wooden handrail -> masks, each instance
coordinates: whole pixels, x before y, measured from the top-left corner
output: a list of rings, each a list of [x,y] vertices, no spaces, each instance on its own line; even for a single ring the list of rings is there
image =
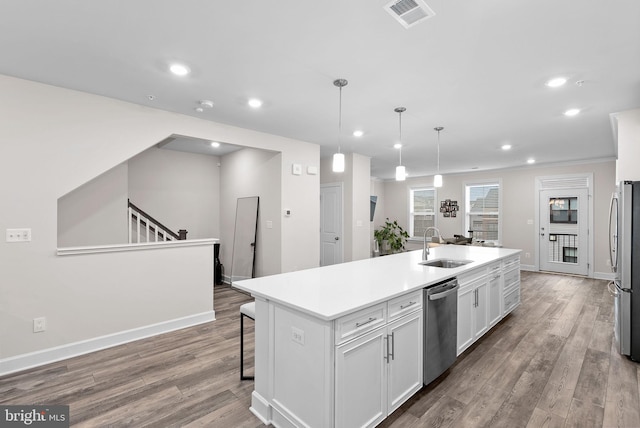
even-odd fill
[[[128,199],[128,207],[133,209],[143,217],[144,217],[157,226],[163,231],[177,240],[186,240],[187,230],[181,229],[176,233],[151,216],[143,210],[138,207],[134,204]],[[142,219],[140,219],[140,223],[146,226],[146,222]],[[149,229],[157,230],[151,225],[149,225]]]

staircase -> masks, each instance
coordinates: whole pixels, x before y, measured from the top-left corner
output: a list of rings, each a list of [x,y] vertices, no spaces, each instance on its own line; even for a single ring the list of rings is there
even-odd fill
[[[168,228],[138,207],[129,200],[128,203],[128,243],[140,243],[157,242],[181,240],[186,240],[187,230],[181,229],[176,233]]]

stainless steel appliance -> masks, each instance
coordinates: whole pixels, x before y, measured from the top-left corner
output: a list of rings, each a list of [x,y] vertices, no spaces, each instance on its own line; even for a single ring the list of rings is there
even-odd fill
[[[633,361],[640,361],[640,182],[625,181],[620,183],[617,192],[612,196],[610,211],[609,231],[610,235],[609,244],[612,268],[614,274],[614,279],[609,285],[609,290],[615,297],[614,305],[615,315],[615,338],[618,349],[621,354],[629,356]]]
[[[424,384],[427,385],[443,373],[455,362],[457,350],[457,303],[458,281],[454,278],[432,285],[424,290],[425,311],[424,318],[425,325],[424,352],[423,356],[424,362]]]

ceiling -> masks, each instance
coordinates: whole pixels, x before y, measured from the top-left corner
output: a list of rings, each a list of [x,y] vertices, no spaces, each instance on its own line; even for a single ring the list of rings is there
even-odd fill
[[[400,105],[408,109],[402,115],[402,159],[410,177],[436,173],[436,125],[445,127],[440,136],[441,172],[447,173],[521,166],[531,157],[539,164],[612,158],[616,155],[611,113],[640,107],[640,3],[636,0],[610,0],[606,2],[571,0],[510,1],[504,0],[425,0],[436,15],[406,30],[384,8],[388,0],[325,0],[312,2],[296,0],[227,2],[194,0],[118,0],[106,1],[58,0],[54,2],[0,0],[0,73],[105,96],[214,121],[319,144],[322,156],[330,156],[338,147],[339,91],[332,81],[342,77],[349,82],[342,92],[342,151],[371,156],[372,176],[391,179],[400,154],[392,147],[399,137],[399,116],[393,110]],[[168,72],[169,63],[182,61],[192,72],[180,78]],[[561,88],[548,88],[544,82],[558,75],[569,79]],[[259,110],[246,105],[251,96],[264,100]],[[196,112],[200,100],[212,100],[213,107]],[[570,118],[562,114],[569,108],[580,108],[582,113]],[[361,138],[351,135],[356,128],[365,132]],[[508,152],[500,149],[506,142],[513,146]]]

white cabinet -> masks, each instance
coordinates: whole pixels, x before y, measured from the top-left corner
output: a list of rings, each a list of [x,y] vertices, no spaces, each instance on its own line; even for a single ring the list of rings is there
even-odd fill
[[[520,272],[519,255],[505,260],[503,264],[503,310],[503,317],[515,309],[520,303]]]
[[[501,320],[503,315],[503,301],[502,297],[503,283],[502,268],[500,264],[489,266],[489,276],[487,280],[488,284],[488,308],[489,328],[491,328]]]
[[[488,283],[487,268],[483,267],[476,270],[469,274],[459,278],[458,306],[457,345],[457,355],[461,353],[487,331],[489,327],[488,309],[489,295],[488,297],[489,289]]]
[[[389,325],[388,330],[390,337],[390,359],[388,363],[388,405],[387,414],[394,411],[417,391],[423,387],[423,312],[420,310],[410,315],[402,317]]]
[[[387,306],[389,318],[384,326],[366,332],[336,346],[335,361],[335,427],[365,427],[374,426],[396,409],[422,387],[423,375],[423,325],[422,296],[421,291],[389,301]],[[380,319],[371,315],[371,310],[366,310],[348,318],[345,323],[337,322],[336,329],[340,331],[340,325],[367,322],[363,329]]]
[[[380,328],[337,347],[336,358],[335,411],[336,427],[353,427],[374,426],[387,416],[387,363],[385,359],[387,344],[387,328]]]

